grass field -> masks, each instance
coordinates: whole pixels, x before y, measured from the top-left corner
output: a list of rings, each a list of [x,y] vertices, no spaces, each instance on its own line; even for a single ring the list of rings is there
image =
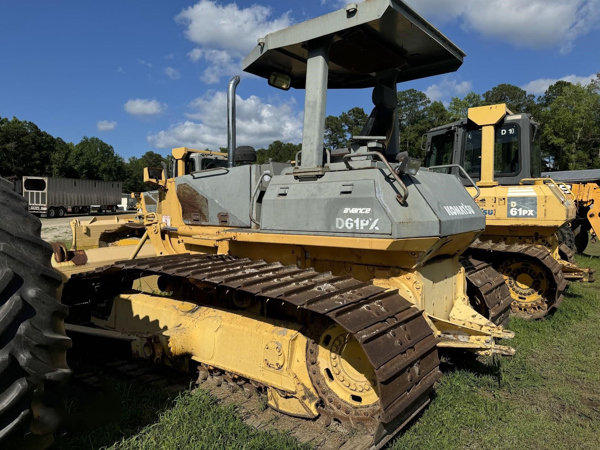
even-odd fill
[[[512,319],[508,327],[516,332],[516,337],[507,343],[518,350],[513,358],[483,361],[450,354],[444,356],[444,374],[431,405],[413,425],[387,447],[395,449],[600,449],[600,348],[598,337],[600,326],[600,292],[595,284],[570,284],[563,304],[558,312],[544,321],[528,322]],[[135,383],[115,381],[116,389],[122,394],[124,415],[121,420],[84,434],[58,437],[56,447],[62,450],[109,448],[117,450],[158,449],[282,449],[303,447],[285,433],[259,431],[243,423],[236,415],[236,406],[223,406],[203,390],[185,391],[173,399],[157,390]],[[588,247],[588,256],[577,257],[579,265],[592,267],[600,277],[600,243]]]

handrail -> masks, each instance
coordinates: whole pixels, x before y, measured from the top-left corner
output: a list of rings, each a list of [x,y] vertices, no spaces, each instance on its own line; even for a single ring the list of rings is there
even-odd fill
[[[251,222],[258,226],[260,229],[260,224],[254,217],[255,206],[256,202],[255,198],[258,191],[260,187],[260,185],[262,181],[265,176],[270,176],[271,174],[269,170],[266,170],[266,171],[262,173],[256,185],[252,195],[251,197],[251,201],[249,214],[249,218]]]
[[[302,150],[301,150],[297,152],[295,156],[295,166],[297,166],[300,164],[301,160],[301,156]],[[325,153],[326,151],[327,160],[327,164],[330,164],[331,162],[331,153],[329,149],[324,149]]]
[[[403,191],[403,195],[398,194],[396,197],[397,201],[401,204],[405,204],[409,194],[408,190],[406,186],[402,181],[386,159],[384,155],[379,152],[375,151],[370,151],[368,152],[363,152],[351,153],[343,156],[343,161],[349,169],[353,169],[350,165],[347,160],[354,157],[371,156],[377,156],[384,164],[398,183]]]
[[[480,189],[474,181],[468,174],[464,169],[463,167],[457,164],[447,164],[449,165],[444,165],[434,166],[428,167],[429,170],[434,169],[455,168],[459,169],[459,170],[464,177],[468,179],[468,180],[473,186],[476,190],[477,194],[473,199],[477,199],[481,194],[481,190]]]
[[[563,198],[563,202],[568,200],[568,199],[564,193],[564,192],[560,187],[553,179],[549,178],[525,178],[520,181],[520,185],[525,185],[524,182],[532,182],[541,181],[545,184],[550,184],[557,188],[558,192],[559,191]],[[572,193],[571,191],[571,195],[573,195]]]

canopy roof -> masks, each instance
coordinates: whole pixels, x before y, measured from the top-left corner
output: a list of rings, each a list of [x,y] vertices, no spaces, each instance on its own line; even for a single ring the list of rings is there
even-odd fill
[[[267,35],[243,61],[243,70],[267,79],[273,71],[290,75],[292,79],[291,86],[298,89],[305,88],[308,47],[316,44],[324,37],[331,37],[328,88],[364,88],[378,85],[377,78],[399,69],[397,82],[406,81],[456,71],[462,64],[465,54],[439,31],[400,0],[367,0],[363,3],[351,4],[345,8]]]

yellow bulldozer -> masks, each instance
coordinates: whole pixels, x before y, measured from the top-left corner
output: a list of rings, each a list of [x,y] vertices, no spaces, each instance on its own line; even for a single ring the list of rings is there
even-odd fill
[[[556,233],[576,218],[576,209],[573,197],[550,178],[542,178],[539,125],[528,114],[514,114],[503,104],[469,108],[468,118],[428,131],[425,164],[430,170],[454,173],[476,199],[477,204],[486,216],[486,229],[470,247],[466,254],[490,263],[504,276],[512,298],[511,313],[525,319],[542,318],[560,305],[568,281],[594,281],[589,269],[580,268],[575,264],[572,251],[560,243]],[[489,305],[479,302],[478,311],[494,320]]]
[[[467,294],[468,272],[481,279],[473,287],[482,298],[502,299],[501,284],[485,284],[486,274],[496,273],[488,263],[464,269],[460,256],[485,229],[485,215],[455,176],[419,170],[420,161],[399,157],[396,83],[458,70],[465,53],[400,0],[369,0],[264,36],[243,62],[244,71],[266,79],[273,88],[306,90],[302,150],[293,165],[281,163],[258,164],[252,147],[236,147],[235,118],[235,91],[240,77],[233,77],[228,90],[228,160],[206,167],[201,163],[206,154],[186,148],[174,149],[175,171],[169,179],[163,168],[146,168],[145,181],[157,185],[156,210],[143,209],[144,234],[129,257],[102,267],[55,264],[66,280],[61,299],[70,309],[68,329],[73,333],[86,333],[129,342],[134,355],[186,369],[197,364],[200,381],[213,376],[235,385],[249,385],[265,394],[269,406],[280,412],[308,419],[322,417],[361,427],[371,438],[370,448],[380,448],[428,404],[434,384],[440,378],[438,348],[451,348],[483,355],[512,355],[515,350],[498,342],[514,335],[472,309]],[[327,89],[373,88],[374,109],[360,135],[353,138],[349,148],[327,153],[323,147]],[[156,276],[160,293],[135,289],[137,280]],[[151,258],[138,253],[148,239],[155,254]],[[104,249],[89,249],[88,256]]]

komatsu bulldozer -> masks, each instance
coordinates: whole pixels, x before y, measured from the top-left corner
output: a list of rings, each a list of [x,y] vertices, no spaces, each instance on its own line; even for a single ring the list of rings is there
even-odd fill
[[[69,330],[128,341],[134,355],[184,368],[197,363],[200,381],[212,375],[234,385],[248,384],[266,394],[268,405],[282,413],[308,419],[323,417],[357,426],[371,439],[370,448],[380,448],[428,404],[433,387],[440,376],[438,348],[469,350],[480,355],[512,355],[514,350],[497,342],[515,334],[489,321],[470,306],[466,292],[468,279],[459,257],[485,228],[485,216],[455,176],[419,170],[419,161],[398,157],[397,83],[458,70],[465,54],[400,0],[369,0],[264,36],[243,62],[244,71],[265,79],[275,88],[306,90],[302,149],[293,165],[281,163],[255,164],[256,156],[250,147],[236,147],[235,118],[235,90],[240,77],[233,77],[228,90],[228,160],[217,167],[201,167],[202,152],[184,148],[174,149],[175,171],[168,179],[164,169],[145,168],[145,180],[158,186],[156,211],[144,211],[144,240],[149,238],[156,255],[151,257],[136,256],[87,272],[70,267],[61,299],[70,307]],[[327,153],[323,147],[327,90],[372,88],[374,108],[360,136],[353,137],[350,148]],[[160,292],[148,293],[133,288],[135,281],[148,276],[157,276]],[[496,287],[487,286],[480,296],[497,296]],[[488,266],[478,272],[484,278]]]
[[[486,217],[486,230],[470,247],[466,254],[491,263],[504,277],[512,298],[512,314],[525,319],[541,318],[560,306],[568,280],[579,281],[594,281],[589,269],[578,268],[573,259],[573,252],[560,244],[555,233],[576,218],[574,199],[550,178],[541,178],[540,126],[527,114],[514,114],[503,104],[471,108],[468,111],[468,118],[432,129],[428,132],[425,166],[432,170],[454,173],[473,195],[477,195],[476,202]]]

